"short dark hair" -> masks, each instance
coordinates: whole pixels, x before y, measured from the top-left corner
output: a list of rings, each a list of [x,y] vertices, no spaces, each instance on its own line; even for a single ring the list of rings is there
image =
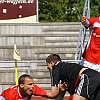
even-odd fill
[[[100,16],[100,3],[98,6],[98,12]]]
[[[20,76],[18,80],[18,85],[26,83],[25,82],[25,80],[26,78],[33,79],[31,76],[27,74],[24,74]]]
[[[61,61],[61,59],[59,55],[55,54],[50,54],[46,59],[47,64],[48,63],[52,62],[57,63],[55,62]]]

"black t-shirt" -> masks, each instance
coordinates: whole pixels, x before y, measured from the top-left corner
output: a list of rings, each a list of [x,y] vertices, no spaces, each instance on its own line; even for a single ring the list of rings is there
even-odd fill
[[[74,63],[63,62],[59,62],[59,63],[54,65],[51,73],[51,82],[53,87],[56,83],[56,85],[59,84],[60,79],[62,82],[66,82],[66,83],[68,87],[68,91],[70,94],[74,94],[75,89],[74,85],[78,76],[78,74],[82,67],[81,65]]]

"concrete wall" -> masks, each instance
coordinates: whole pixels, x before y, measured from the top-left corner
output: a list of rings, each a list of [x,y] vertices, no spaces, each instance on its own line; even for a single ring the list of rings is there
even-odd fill
[[[45,58],[48,54],[53,52],[56,53],[62,53],[63,58],[67,56],[69,60],[70,59],[74,59],[74,55],[77,42],[77,38],[79,33],[80,23],[48,23],[44,24],[39,23],[35,24],[1,24],[0,27],[0,60],[13,60],[13,47],[15,43],[17,46],[17,48],[20,53],[21,58],[24,60],[42,59],[46,59]]]
[[[0,24],[0,60],[5,61],[9,61],[7,62],[0,62],[0,67],[7,67],[5,68],[0,68],[0,88],[0,92],[9,86],[15,84],[15,77],[14,62],[12,63],[8,62],[10,61],[14,61],[13,56],[14,44],[18,45],[17,46],[17,49],[20,54],[22,61],[44,60],[45,60],[48,55],[52,53],[56,53],[60,55],[63,60],[74,60],[78,36],[79,35],[80,23],[71,23],[65,22],[67,23],[45,23],[27,24]],[[47,67],[45,63],[45,61],[37,63],[38,62],[31,62],[29,66],[31,71],[30,73],[34,79],[34,82],[45,89],[48,90],[50,89],[50,78],[48,70],[45,68]],[[20,67],[18,68],[19,72],[19,76],[24,73],[28,73],[27,68],[28,67]],[[18,66],[28,66],[28,63],[18,63]],[[14,67],[12,68],[7,68],[9,67]]]

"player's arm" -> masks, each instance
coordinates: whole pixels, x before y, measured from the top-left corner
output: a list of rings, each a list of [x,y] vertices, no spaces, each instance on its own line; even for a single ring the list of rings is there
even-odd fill
[[[89,23],[87,19],[86,20],[86,16],[82,16],[81,21],[85,28],[88,28],[89,27]]]
[[[53,99],[53,98],[57,97],[60,93],[62,91],[66,90],[66,86],[67,87],[65,83],[62,84],[60,81],[59,86],[58,88],[55,84],[55,87],[54,85],[51,91],[49,92],[46,91],[36,85],[35,84],[32,91],[33,93],[33,95],[40,96]]]
[[[60,80],[59,86],[55,86],[57,85],[51,87],[51,92],[47,92],[47,93],[46,97],[52,99],[57,97],[61,92],[66,90],[67,89],[67,85],[65,83],[61,83],[61,82]]]

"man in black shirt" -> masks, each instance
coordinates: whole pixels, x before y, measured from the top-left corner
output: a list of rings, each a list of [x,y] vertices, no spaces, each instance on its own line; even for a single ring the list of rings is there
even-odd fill
[[[63,82],[67,82],[66,83],[68,87],[67,91],[68,91],[70,95],[73,95],[73,99],[72,100],[99,100],[100,98],[100,73],[97,72],[97,71],[84,67],[81,66],[81,65],[74,63],[62,62],[60,56],[56,54],[52,54],[48,56],[46,60],[47,65],[51,75],[51,85],[52,83],[51,91],[53,91],[57,89],[57,87],[55,87],[55,84],[58,85],[60,80]]]

